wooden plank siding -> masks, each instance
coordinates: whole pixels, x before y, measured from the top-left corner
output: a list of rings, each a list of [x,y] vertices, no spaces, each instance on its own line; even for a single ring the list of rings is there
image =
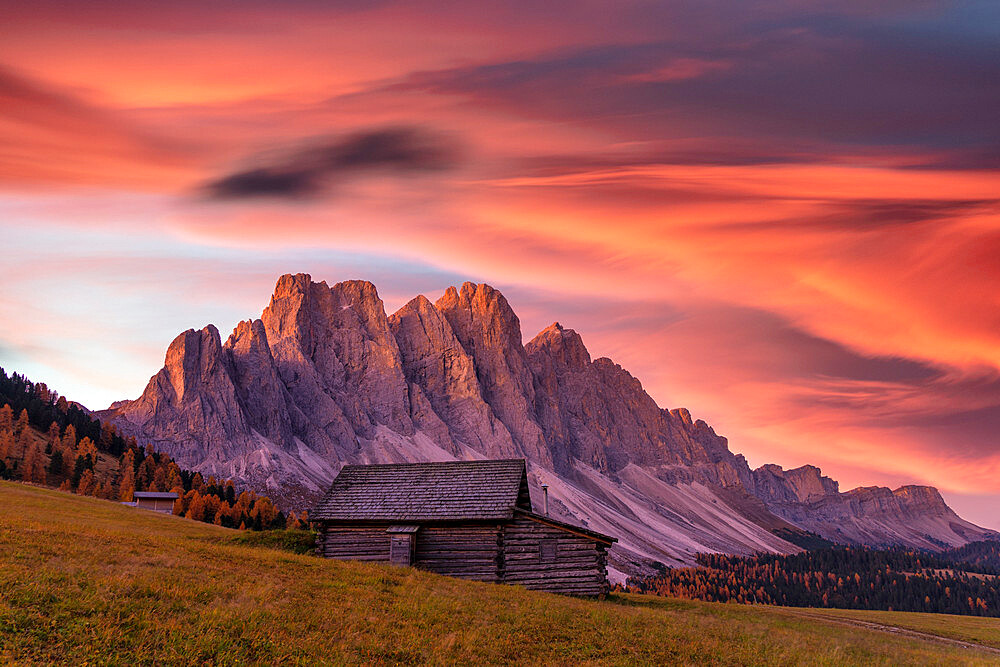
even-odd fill
[[[516,515],[504,528],[503,541],[504,583],[522,585],[529,589],[583,596],[597,596],[606,594],[608,590],[606,563],[606,545],[599,541],[552,526],[522,515]],[[551,560],[545,557],[545,547],[555,546]]]
[[[489,461],[462,461],[344,466],[310,516],[318,531],[316,552],[324,557],[406,564],[440,574],[481,581],[516,584],[533,589],[573,595],[593,596],[607,593],[606,551],[615,538],[569,523],[533,513],[524,459]]]
[[[329,558],[348,560],[381,561],[388,562],[390,554],[390,537],[387,532],[388,524],[380,526],[340,526],[324,524],[317,535],[316,554]]]
[[[473,525],[425,526],[417,533],[415,567],[451,576],[482,581],[499,582],[501,574],[501,525],[477,526]]]
[[[444,575],[474,580],[500,582],[501,552],[500,542],[501,524],[474,525],[438,525],[422,526],[416,534],[416,546],[413,566]],[[357,526],[326,524],[321,526],[317,536],[317,554],[328,558],[390,562],[390,535],[387,531],[389,524]]]
[[[487,525],[467,524],[422,525],[416,535],[414,567],[444,575],[473,580],[521,585],[529,589],[583,596],[599,596],[607,593],[606,562],[606,544],[520,515],[507,522]],[[390,562],[390,535],[387,531],[389,524],[363,525],[341,525],[324,523],[317,534],[317,555],[336,559]],[[542,553],[547,547],[551,548],[551,554]]]

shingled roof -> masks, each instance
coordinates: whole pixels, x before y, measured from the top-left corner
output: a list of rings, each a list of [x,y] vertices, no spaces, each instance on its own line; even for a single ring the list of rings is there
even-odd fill
[[[531,511],[525,461],[521,459],[506,460],[433,462],[423,463],[344,466],[321,501],[309,514],[311,520],[379,521],[510,520],[516,507]]]

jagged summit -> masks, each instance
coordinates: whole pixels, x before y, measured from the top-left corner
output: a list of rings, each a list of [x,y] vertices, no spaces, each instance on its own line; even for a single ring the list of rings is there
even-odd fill
[[[526,458],[532,485],[548,484],[553,513],[622,538],[611,558],[621,570],[638,571],[651,562],[689,563],[698,551],[741,553],[796,550],[770,530],[804,528],[841,541],[905,544],[930,548],[980,538],[988,532],[958,518],[929,487],[878,488],[840,493],[836,483],[811,465],[786,471],[776,465],[750,470],[744,458],[729,451],[728,441],[684,408],[661,409],[628,371],[606,358],[592,359],[580,334],[555,322],[523,345],[520,321],[503,294],[488,285],[470,283],[448,288],[436,302],[419,295],[389,316],[374,284],[367,281],[314,282],[308,274],[281,275],[260,318],[241,321],[223,343],[215,326],[184,332],[169,345],[163,366],[137,400],[117,403],[104,414],[125,430],[171,454],[181,465],[208,473],[236,477],[293,505],[314,501],[342,464],[496,458]]]
[[[543,349],[551,356],[565,366],[576,368],[582,368],[591,363],[591,357],[583,342],[582,338],[575,330],[563,328],[559,323],[555,322],[541,332],[525,346],[530,355],[535,352]]]

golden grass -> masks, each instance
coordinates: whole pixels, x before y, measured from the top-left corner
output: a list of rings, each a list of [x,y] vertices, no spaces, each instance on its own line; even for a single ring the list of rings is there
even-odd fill
[[[971,642],[1000,649],[1000,619],[969,616],[947,615],[924,613],[829,609],[822,611],[834,617],[870,622],[933,634],[961,641]],[[995,661],[1000,665],[1000,655]],[[817,609],[816,614],[822,613]]]
[[[406,568],[330,561],[271,548],[234,543],[235,531],[17,483],[0,483],[0,662],[98,664],[167,664],[546,663],[786,665],[805,664],[996,664],[998,656],[851,627],[774,608],[715,604],[630,595],[599,601],[572,599],[510,587],[456,580]],[[955,617],[934,617],[923,631],[942,634]],[[1000,621],[984,621],[981,632],[1000,631]]]

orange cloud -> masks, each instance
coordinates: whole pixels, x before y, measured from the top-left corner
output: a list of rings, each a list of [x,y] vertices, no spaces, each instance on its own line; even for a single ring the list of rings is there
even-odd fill
[[[818,463],[846,485],[926,480],[963,493],[998,494],[996,431],[1000,426],[1000,185],[997,124],[996,58],[978,39],[960,38],[962,16],[930,36],[905,3],[853,3],[820,15],[798,1],[755,3],[754,23],[700,6],[583,3],[453,7],[447,14],[420,5],[288,2],[279,12],[252,0],[226,10],[204,3],[88,3],[69,12],[64,4],[41,0],[10,7],[0,89],[0,229],[23,276],[45,275],[43,284],[9,278],[1,295],[0,361],[40,359],[81,393],[122,398],[152,373],[173,330],[252,315],[280,272],[307,270],[322,278],[376,277],[389,303],[465,279],[488,281],[504,289],[523,318],[526,339],[556,318],[581,332],[595,356],[610,355],[632,371],[663,406],[686,406],[708,420],[755,463]],[[367,170],[318,189],[312,200],[205,202],[198,187],[292,154],[318,140],[337,142],[387,126],[415,126],[455,138],[466,152],[449,170]],[[105,330],[120,331],[115,348],[139,339],[126,364],[107,352]],[[77,302],[100,304],[101,326],[77,325]],[[77,358],[105,359],[104,376],[84,371]],[[142,304],[162,304],[163,319],[148,323]],[[60,297],[66,284],[81,286],[74,304]]]

